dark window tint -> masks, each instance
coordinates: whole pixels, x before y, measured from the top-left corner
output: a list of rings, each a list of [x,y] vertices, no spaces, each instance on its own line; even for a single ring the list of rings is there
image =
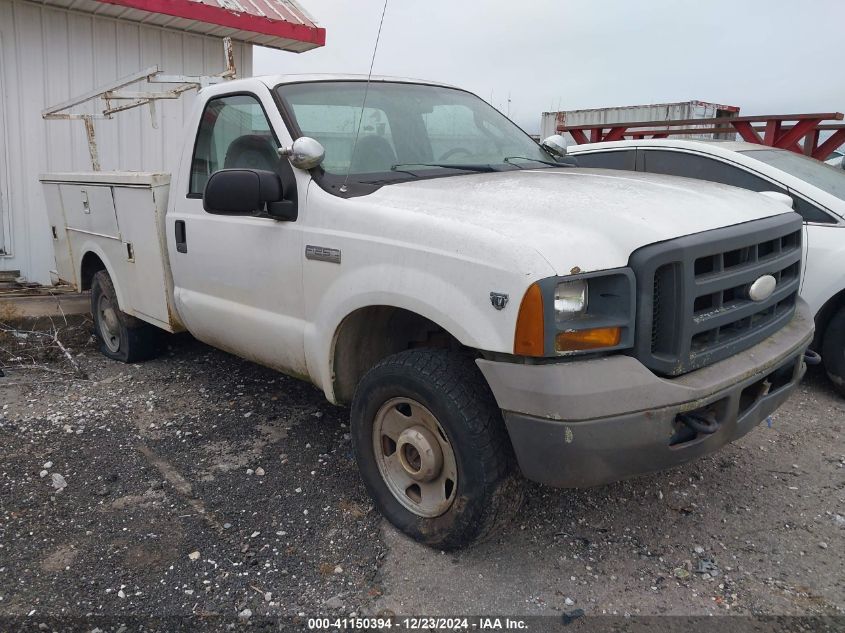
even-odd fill
[[[747,156],[759,160],[796,177],[838,198],[845,200],[845,171],[840,168],[836,168],[817,160],[794,152],[778,149],[762,149],[742,152]]]
[[[743,169],[714,159],[687,153],[669,151],[641,150],[641,171],[706,180],[759,192],[764,191],[776,191],[790,195],[788,191],[783,187],[750,173]],[[834,221],[830,216],[814,205],[799,197],[792,195],[794,202],[793,209],[809,222],[829,223]]]
[[[825,223],[835,223],[836,221],[828,214],[813,204],[798,196],[792,195],[793,203],[793,209],[802,216],[806,222]]]
[[[248,95],[234,95],[210,100],[203,113],[198,132],[191,168],[190,194],[202,194],[209,177],[213,172],[226,168],[247,168],[267,170],[276,170],[279,163],[277,150],[279,146],[262,107],[255,97]]]
[[[578,167],[615,169],[624,170],[635,170],[635,150],[623,150],[621,151],[593,152],[574,155]]]
[[[641,171],[652,173],[672,175],[710,181],[756,191],[778,191],[782,193],[787,193],[786,189],[771,182],[750,173],[742,169],[717,160],[693,154],[671,151],[641,150],[642,162]]]

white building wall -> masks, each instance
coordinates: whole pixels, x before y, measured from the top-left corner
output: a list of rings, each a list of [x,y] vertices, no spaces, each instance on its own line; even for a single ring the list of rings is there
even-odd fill
[[[42,120],[41,110],[126,75],[156,64],[167,74],[217,74],[224,69],[222,39],[52,8],[22,0],[0,0],[0,215],[0,248],[9,254],[0,255],[0,270],[19,270],[30,282],[49,283],[55,265],[48,223],[38,173],[92,169],[82,121]],[[190,92],[177,101],[157,101],[156,130],[152,127],[148,107],[116,114],[112,120],[94,121],[102,169],[170,171],[177,163],[182,149],[183,129],[196,93]],[[239,77],[252,75],[251,45],[235,44],[235,60]],[[167,86],[139,84],[126,90],[159,89]],[[79,107],[74,112],[94,112],[91,105]]]

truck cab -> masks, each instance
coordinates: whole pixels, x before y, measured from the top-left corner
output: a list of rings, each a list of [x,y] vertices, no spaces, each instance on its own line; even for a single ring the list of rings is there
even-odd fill
[[[411,537],[443,549],[465,546],[494,532],[520,505],[519,473],[543,484],[571,487],[590,486],[678,464],[711,451],[747,433],[787,398],[804,373],[803,354],[812,336],[812,319],[798,295],[802,246],[801,218],[783,205],[751,191],[665,177],[571,168],[476,95],[444,84],[395,78],[343,76],[276,76],[226,82],[202,90],[186,133],[179,168],[174,174],[43,175],[61,277],[92,293],[92,311],[104,354],[128,362],[154,356],[159,332],[185,330],[210,345],[312,382],[335,404],[349,404],[353,444],[364,482],[382,514]],[[110,198],[116,205],[93,208],[89,201]]]

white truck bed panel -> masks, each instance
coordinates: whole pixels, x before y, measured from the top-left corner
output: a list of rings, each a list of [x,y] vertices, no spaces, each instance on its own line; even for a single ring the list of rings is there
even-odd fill
[[[44,186],[43,190],[51,228],[52,236],[54,243],[54,251],[56,262],[56,274],[59,280],[78,286],[67,231],[63,229],[64,221],[62,209],[61,194],[59,186]]]
[[[116,286],[121,309],[127,313],[169,331],[182,329],[172,305],[173,282],[168,262],[165,235],[165,224],[170,178],[169,174],[142,172],[78,172],[73,173],[41,174],[40,179],[44,188],[53,237],[56,242],[57,272],[60,279],[72,283],[81,289],[81,260],[87,252],[93,252],[103,261],[112,276],[121,281]]]
[[[66,227],[70,230],[88,233],[96,233],[116,240],[120,240],[112,188],[108,186],[96,186],[73,184],[58,184]]]

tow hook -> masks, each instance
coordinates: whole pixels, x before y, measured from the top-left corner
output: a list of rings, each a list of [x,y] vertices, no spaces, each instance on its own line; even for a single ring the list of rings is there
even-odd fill
[[[819,365],[822,361],[820,354],[810,349],[806,349],[803,359],[805,364],[809,366],[814,365]]]
[[[687,412],[678,414],[677,419],[693,431],[699,434],[707,435],[712,434],[717,431],[719,427],[719,423],[713,413],[708,411],[695,411],[693,412]]]

